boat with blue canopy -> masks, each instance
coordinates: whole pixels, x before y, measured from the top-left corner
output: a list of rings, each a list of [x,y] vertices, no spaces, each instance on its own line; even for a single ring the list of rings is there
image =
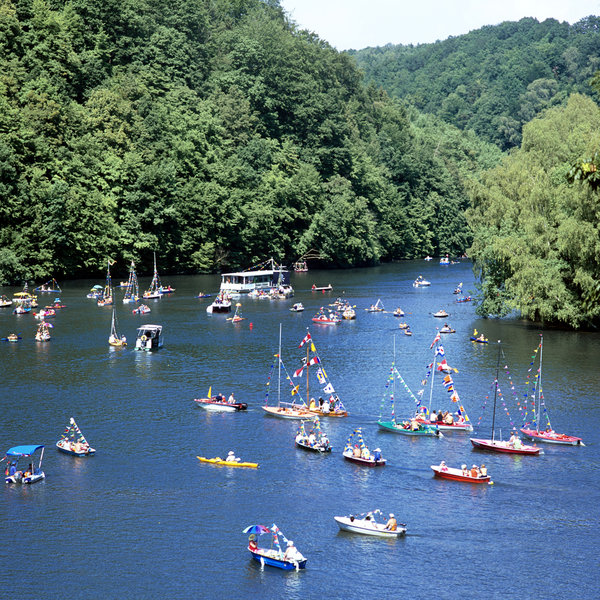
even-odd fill
[[[22,445],[9,448],[4,459],[7,463],[5,473],[5,483],[15,483],[30,484],[41,480],[45,478],[45,474],[41,468],[44,451],[44,445]],[[20,470],[18,464],[20,459],[31,459],[26,469]],[[39,450],[41,450],[38,466],[34,467],[32,456]]]

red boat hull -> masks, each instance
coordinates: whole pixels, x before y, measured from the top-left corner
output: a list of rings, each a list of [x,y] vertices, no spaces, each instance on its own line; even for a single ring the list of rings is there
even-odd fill
[[[456,473],[457,469],[455,469],[444,471],[438,466],[431,466],[431,468],[434,472],[434,476],[445,479],[475,484],[490,483],[490,476],[480,477],[473,477],[469,475],[463,475],[460,473]]]
[[[564,434],[558,434],[554,432],[542,432],[535,430],[530,430],[525,428],[521,428],[520,431],[526,436],[531,439],[542,442],[563,445],[578,445],[582,443],[582,439],[577,437]]]
[[[495,441],[482,439],[475,439],[471,438],[472,445],[478,448],[495,452],[525,455],[536,455],[540,453],[540,448],[524,445],[520,448],[515,448],[509,445],[508,442]]]

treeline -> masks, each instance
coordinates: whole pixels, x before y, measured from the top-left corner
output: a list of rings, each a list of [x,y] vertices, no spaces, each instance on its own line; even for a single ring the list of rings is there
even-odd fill
[[[434,43],[414,46],[390,45],[350,52],[366,75],[367,80],[381,86],[393,97],[401,98],[422,111],[434,114],[463,130],[472,129],[481,137],[505,150],[520,145],[522,127],[545,109],[563,104],[571,93],[594,94],[588,82],[600,67],[600,17],[590,16],[572,25],[552,19],[541,22],[531,18],[484,27],[466,34]]]
[[[461,254],[471,242],[471,233],[463,213],[469,202],[464,182],[481,168],[497,163],[500,153],[472,136],[461,136],[455,129],[408,113],[402,105],[374,87],[365,85],[352,59],[288,20],[277,0],[103,0],[0,0],[0,282],[14,282],[55,277],[78,277],[101,273],[109,256],[125,271],[130,259],[150,271],[155,250],[161,272],[201,272],[248,266],[270,257],[289,263],[311,248],[318,249],[327,264],[336,266],[367,265],[380,261],[443,253]]]

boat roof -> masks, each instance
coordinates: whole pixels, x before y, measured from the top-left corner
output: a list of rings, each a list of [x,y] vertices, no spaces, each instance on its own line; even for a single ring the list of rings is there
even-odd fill
[[[268,270],[252,271],[247,271],[226,273],[222,273],[220,277],[244,276],[252,276],[271,275],[276,272],[284,272],[288,270],[282,267]]]
[[[19,445],[21,446],[16,446],[9,449],[6,453],[7,456],[27,456],[32,454],[39,449],[44,448],[44,445]]]
[[[162,329],[162,325],[159,325],[147,324],[138,328],[137,331],[151,330],[152,331],[159,331],[159,333]]]

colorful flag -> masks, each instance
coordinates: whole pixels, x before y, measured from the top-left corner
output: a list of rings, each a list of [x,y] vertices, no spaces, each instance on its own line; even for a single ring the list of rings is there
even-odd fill
[[[299,347],[303,347],[307,342],[311,340],[311,336],[310,333],[307,333],[306,335],[299,345]]]
[[[311,351],[314,353],[316,353],[316,348],[314,344],[314,343],[311,342]]]
[[[440,333],[438,332],[430,346],[430,349],[432,349],[435,344],[439,341],[440,341],[441,337]]]
[[[324,393],[327,394],[333,394],[335,391],[331,383],[328,383],[323,390]]]
[[[443,356],[444,356],[445,352],[443,346],[438,346],[436,350],[436,355]]]
[[[294,387],[293,387],[291,391],[291,395],[295,395],[299,393],[299,385],[298,385]]]
[[[304,367],[303,365],[302,367],[294,372],[293,377],[300,377],[302,374]]]
[[[324,385],[326,383],[326,379],[323,370],[320,368],[319,368],[316,374],[318,380],[320,384]]]
[[[446,359],[444,358],[438,365],[437,370],[440,371],[445,371],[445,370],[450,368],[447,363]]]
[[[319,358],[316,356],[309,360],[309,365],[313,365],[321,363],[320,362]]]
[[[443,380],[443,385],[448,388],[449,387],[453,385],[453,380],[451,376],[450,375],[446,375]]]
[[[454,402],[459,402],[460,400],[458,395],[455,390],[451,395],[450,397],[453,403]]]

